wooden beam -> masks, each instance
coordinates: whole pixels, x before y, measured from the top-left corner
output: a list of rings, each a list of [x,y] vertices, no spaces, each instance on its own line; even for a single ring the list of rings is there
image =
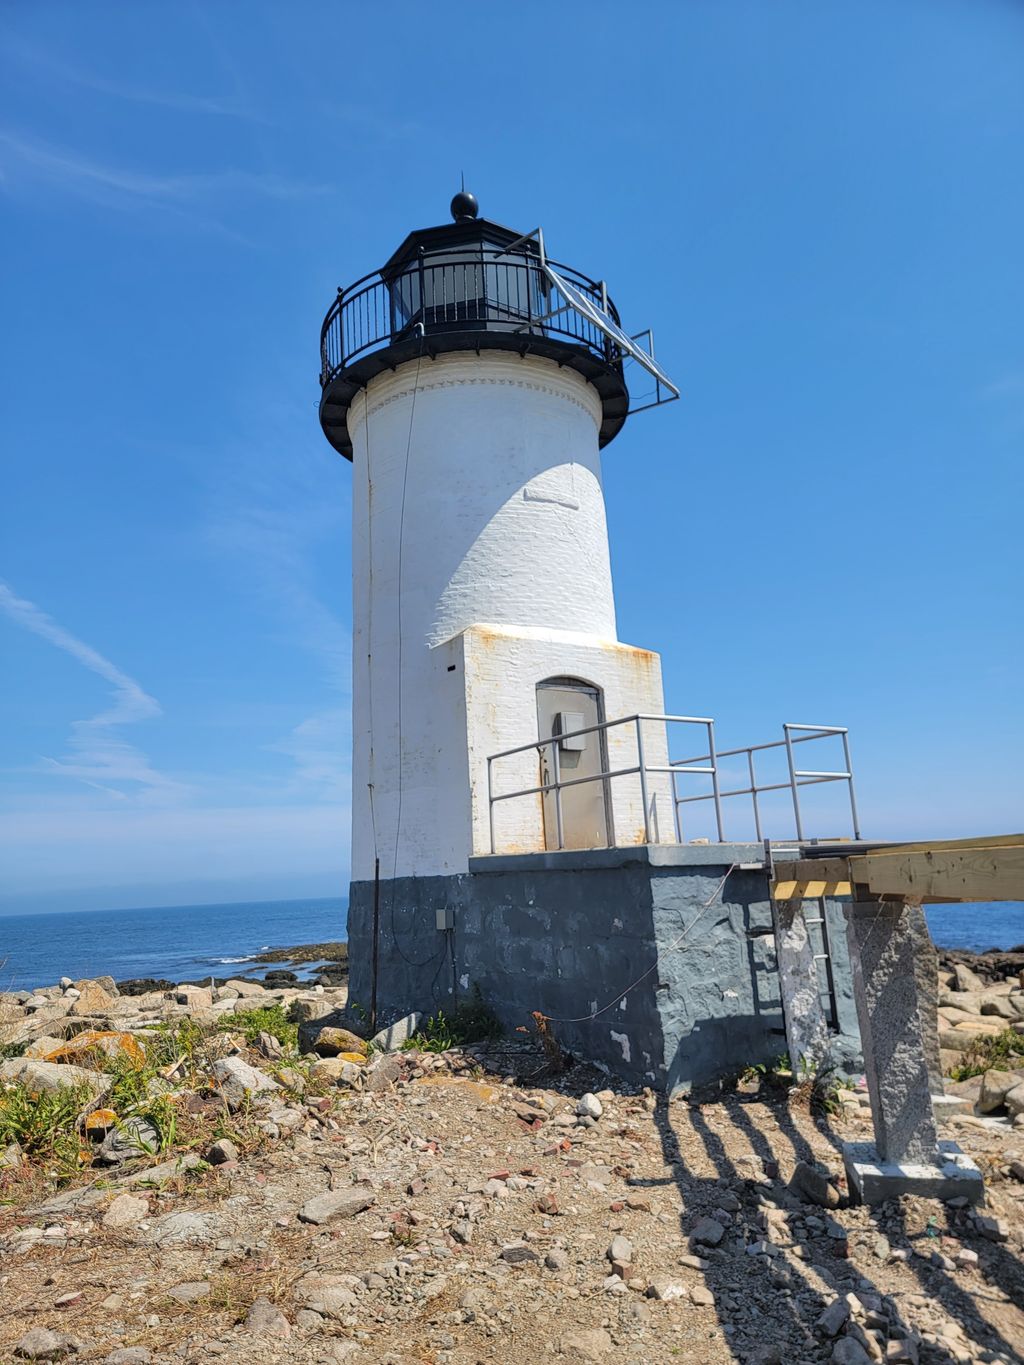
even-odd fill
[[[1008,847],[1024,846],[1024,834],[1006,834],[1008,835],[971,837],[954,840],[941,840],[912,843],[898,843],[885,845],[871,850],[869,854],[863,855],[877,858],[904,854],[977,849],[994,849]],[[858,856],[852,849],[850,856]]]
[[[1000,845],[943,850],[898,853],[889,852],[879,858],[873,855],[853,857],[848,860],[852,881],[863,884],[875,896],[901,896],[924,900],[933,895],[969,901],[1024,900],[1024,844],[1014,846]]]

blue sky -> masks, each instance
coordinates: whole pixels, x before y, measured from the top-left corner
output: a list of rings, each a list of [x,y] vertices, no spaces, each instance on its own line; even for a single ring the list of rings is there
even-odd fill
[[[4,494],[0,508],[0,725],[2,909],[77,908],[341,893],[348,852],[349,467],[323,440],[316,417],[319,324],[336,288],[379,265],[410,229],[443,220],[462,168],[486,215],[526,231],[541,223],[554,256],[607,281],[631,331],[650,325],[685,401],[635,418],[605,454],[606,487],[621,639],[662,651],[669,710],[714,715],[722,747],[778,737],[783,719],[850,725],[865,832],[875,838],[1003,832],[1021,828],[1021,454],[1024,443],[1024,80],[1024,8],[1010,0],[618,3],[321,5],[49,3],[0,15]]]

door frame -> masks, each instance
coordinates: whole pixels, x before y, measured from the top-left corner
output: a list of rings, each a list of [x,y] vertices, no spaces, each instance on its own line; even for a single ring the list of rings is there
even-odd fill
[[[535,686],[535,713],[537,709],[538,694],[543,690],[564,690],[582,692],[593,698],[596,705],[598,725],[604,725],[606,720],[603,689],[597,684],[573,675],[553,675],[538,681]],[[605,776],[599,781],[602,793],[607,841],[605,847],[615,847],[613,812],[609,779]],[[599,761],[602,773],[606,774],[609,770],[607,746],[607,730],[597,731]],[[538,715],[538,740],[548,740],[555,737],[541,735]],[[548,843],[548,833],[545,820],[544,825],[545,848]],[[541,765],[545,760],[545,750],[540,755]],[[544,780],[542,770],[540,777],[542,785]],[[542,817],[544,807],[542,798]]]

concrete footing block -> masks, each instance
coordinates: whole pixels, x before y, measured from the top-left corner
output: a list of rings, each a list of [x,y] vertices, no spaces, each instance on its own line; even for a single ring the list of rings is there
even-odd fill
[[[945,1200],[964,1197],[972,1203],[984,1203],[984,1182],[979,1168],[960,1148],[956,1142],[945,1140],[938,1142],[938,1158],[936,1164],[881,1160],[873,1143],[843,1143],[843,1153],[850,1192],[862,1203],[872,1205],[903,1195],[908,1195]]]

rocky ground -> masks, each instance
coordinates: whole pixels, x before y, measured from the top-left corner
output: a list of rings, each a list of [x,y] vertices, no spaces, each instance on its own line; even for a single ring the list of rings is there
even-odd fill
[[[833,1112],[817,1108],[810,1085],[786,1090],[776,1078],[753,1075],[705,1100],[638,1095],[581,1065],[553,1074],[538,1040],[525,1035],[441,1053],[396,1048],[409,1032],[400,1028],[373,1047],[343,1029],[343,989],[265,989],[246,982],[124,997],[108,981],[71,983],[27,999],[0,999],[0,1079],[8,1095],[65,1093],[86,1074],[74,1167],[26,1141],[0,1151],[0,1360],[80,1358],[117,1364],[203,1361],[465,1365],[540,1359],[646,1365],[650,1362],[963,1362],[1024,1360],[1024,1127],[989,1093],[987,1114],[955,1113],[942,1126],[980,1163],[989,1200],[984,1210],[910,1197],[869,1210],[848,1203],[838,1143],[871,1134],[866,1096],[856,1090],[818,1091]],[[287,1013],[298,1024],[297,1039],[276,1023]]]

